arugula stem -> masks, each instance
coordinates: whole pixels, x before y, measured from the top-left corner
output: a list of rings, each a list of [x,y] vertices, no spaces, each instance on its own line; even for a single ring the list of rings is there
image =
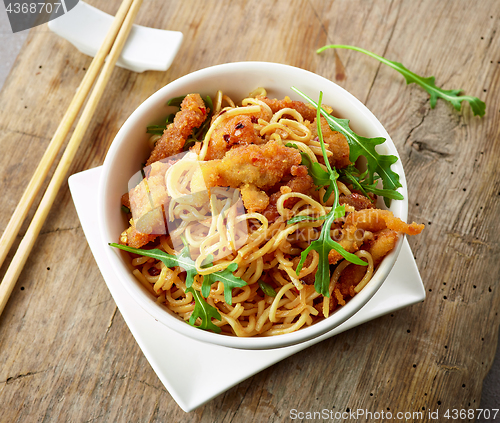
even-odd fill
[[[465,95],[457,95],[463,90],[445,90],[435,86],[435,77],[422,77],[416,74],[405,67],[401,63],[389,60],[374,53],[356,46],[344,45],[338,45],[334,44],[321,47],[315,52],[319,54],[327,49],[348,49],[363,53],[387,65],[402,74],[408,84],[415,83],[420,86],[430,94],[430,100],[431,108],[434,108],[438,97],[439,97],[452,104],[456,110],[460,110],[462,101],[467,101],[470,105],[474,115],[484,116],[486,106],[483,101],[476,97]]]

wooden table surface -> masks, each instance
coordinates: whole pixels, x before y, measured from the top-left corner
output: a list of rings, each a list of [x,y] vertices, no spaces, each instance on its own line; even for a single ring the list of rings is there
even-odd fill
[[[0,421],[149,422],[197,422],[290,421],[290,411],[355,410],[405,412],[424,411],[424,418],[414,421],[433,421],[427,411],[479,408],[482,384],[494,358],[500,319],[499,253],[500,145],[500,8],[497,0],[468,1],[402,0],[279,0],[275,1],[213,0],[146,0],[137,19],[138,24],[184,32],[184,44],[169,71],[138,74],[117,68],[69,173],[73,173],[101,165],[113,137],[130,113],[153,92],[182,75],[215,64],[248,60],[271,61],[305,68],[338,83],[366,104],[388,130],[398,149],[405,168],[409,193],[409,219],[427,224],[424,233],[409,240],[427,292],[426,301],[372,321],[301,352],[248,379],[192,413],[184,413],[162,385],[130,333],[101,276],[86,241],[66,183],[61,190],[0,321]],[[0,96],[0,175],[1,179],[0,228],[2,232],[91,60],[43,26],[32,29]],[[407,86],[402,76],[365,55],[347,50],[316,55],[315,49],[330,43],[356,45],[402,63],[418,74],[435,77],[438,86],[483,98],[487,105],[485,118],[474,117],[467,103],[459,113],[441,99],[431,110],[427,93],[415,85]],[[119,0],[93,0],[88,3],[114,15]],[[14,252],[14,248],[0,271],[3,276]]]

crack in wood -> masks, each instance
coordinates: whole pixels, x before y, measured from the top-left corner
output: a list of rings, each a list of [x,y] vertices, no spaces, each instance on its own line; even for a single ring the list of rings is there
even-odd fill
[[[414,131],[418,128],[423,124],[426,117],[428,116],[429,110],[427,110],[427,112],[423,114],[423,115],[420,122],[418,124],[411,128],[404,142],[404,144],[405,146],[408,142]],[[411,155],[411,150],[410,153]]]
[[[168,391],[164,388],[155,386],[151,384],[141,380],[130,377],[128,379],[138,383],[143,384],[149,387],[162,392],[168,393]],[[119,378],[122,379],[126,379],[127,377],[126,375],[125,377]]]
[[[148,421],[148,423],[149,423],[153,422],[155,418],[158,413],[159,409],[159,404],[158,400],[156,400],[154,408],[150,418]]]
[[[398,20],[401,8],[401,3],[400,3],[396,16],[395,22],[393,26],[389,35],[389,37],[383,51],[382,56],[385,57],[390,43],[392,39]],[[382,63],[378,62],[378,64],[376,72],[373,78],[369,89],[365,99],[364,104],[368,104],[367,103],[370,97],[372,89],[381,67]],[[391,1],[390,9],[393,9],[392,8],[394,1]]]
[[[10,132],[10,133],[32,137],[42,140],[46,141],[50,141],[52,139],[51,138],[39,135],[29,133],[22,131],[16,130],[12,130],[7,127],[0,127],[0,131]]]
[[[111,327],[114,321],[115,316],[118,309],[118,308],[116,305],[115,307],[111,317],[105,333],[105,337],[109,332]]]
[[[39,235],[44,235],[52,233],[62,232],[76,230],[81,228],[81,225],[77,225],[76,227],[64,228],[57,228],[52,230],[48,230],[40,233]]]
[[[229,422],[230,423],[232,423],[238,412],[242,404],[246,397],[247,393],[250,388],[252,384],[251,382],[253,381],[254,377],[253,377],[251,378],[250,378],[244,393],[241,398],[240,402],[238,403],[236,408]]]
[[[414,141],[411,143],[411,147],[417,151],[422,152],[428,152],[441,158],[445,158],[451,156],[451,154],[446,152],[440,151],[434,148],[428,144],[422,141]]]
[[[322,29],[326,37],[327,43],[328,45],[328,32],[318,14],[316,10],[312,4],[310,0],[308,2],[316,17],[321,26]]]
[[[474,244],[486,246],[487,248],[491,250],[493,248],[490,244],[475,237],[468,233],[466,234],[462,234],[458,232],[448,232],[445,234],[451,237],[456,238],[457,238],[465,242],[466,243]],[[497,244],[499,243],[494,243]]]
[[[3,381],[0,381],[0,384],[5,383],[5,384],[9,384],[19,379],[21,379],[27,377],[36,375],[42,373],[43,373],[50,369],[46,369],[46,370],[31,372],[31,371],[24,374],[20,374],[16,376],[12,376]]]
[[[100,418],[104,416],[104,414],[99,414],[101,415],[88,419],[90,420],[87,420],[83,423],[89,423],[95,421]]]

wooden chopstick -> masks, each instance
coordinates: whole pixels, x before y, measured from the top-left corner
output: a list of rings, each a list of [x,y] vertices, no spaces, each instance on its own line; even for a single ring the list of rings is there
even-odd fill
[[[116,37],[112,37],[114,42],[105,64],[66,148],[25,235],[14,256],[0,285],[0,314],[2,313],[18,278],[31,251],[39,233],[61,186],[65,179],[70,166],[100,100],[132,27],[133,22],[141,5],[143,0],[124,0],[118,12],[112,27],[119,26],[119,31]],[[62,144],[59,140],[65,130],[67,134],[71,125],[64,121],[79,113],[68,109],[54,137]],[[9,233],[14,232],[14,238],[26,215],[27,211],[20,211]],[[28,188],[31,193],[23,195],[26,199],[27,210],[31,204],[33,200],[30,188],[31,182]],[[49,159],[47,159],[39,173],[46,175],[51,163],[47,165]],[[83,83],[92,85],[89,77],[87,81],[84,79],[79,90],[83,89]],[[80,99],[80,95],[76,104],[71,103],[70,108],[76,107]],[[124,19],[118,20],[118,14],[124,14]],[[111,30],[106,39],[105,44],[108,40]],[[103,60],[108,52],[104,52]],[[51,154],[56,155],[58,150]],[[22,220],[18,217],[23,215]],[[17,227],[17,231],[13,230]]]
[[[15,210],[0,240],[0,266],[2,265],[20,229],[20,228],[54,161],[75,120],[97,77],[106,57],[109,53],[121,26],[132,3],[132,0],[123,0],[123,1],[107,34],[105,39],[87,71],[79,87],[53,137],[49,144]]]

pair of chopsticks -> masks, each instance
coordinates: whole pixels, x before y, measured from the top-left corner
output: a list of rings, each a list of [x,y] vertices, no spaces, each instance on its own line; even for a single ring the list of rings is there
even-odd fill
[[[130,32],[135,18],[143,0],[123,0],[119,9],[102,45],[93,60],[53,137],[11,218],[0,240],[0,266],[2,265],[29,210],[56,157],[96,79],[102,67],[101,72],[72,135],[34,216],[32,221],[15,254],[0,285],[0,314],[2,313],[18,278],[25,264],[59,190],[66,177],[67,173],[97,106],[103,94],[112,72]]]

